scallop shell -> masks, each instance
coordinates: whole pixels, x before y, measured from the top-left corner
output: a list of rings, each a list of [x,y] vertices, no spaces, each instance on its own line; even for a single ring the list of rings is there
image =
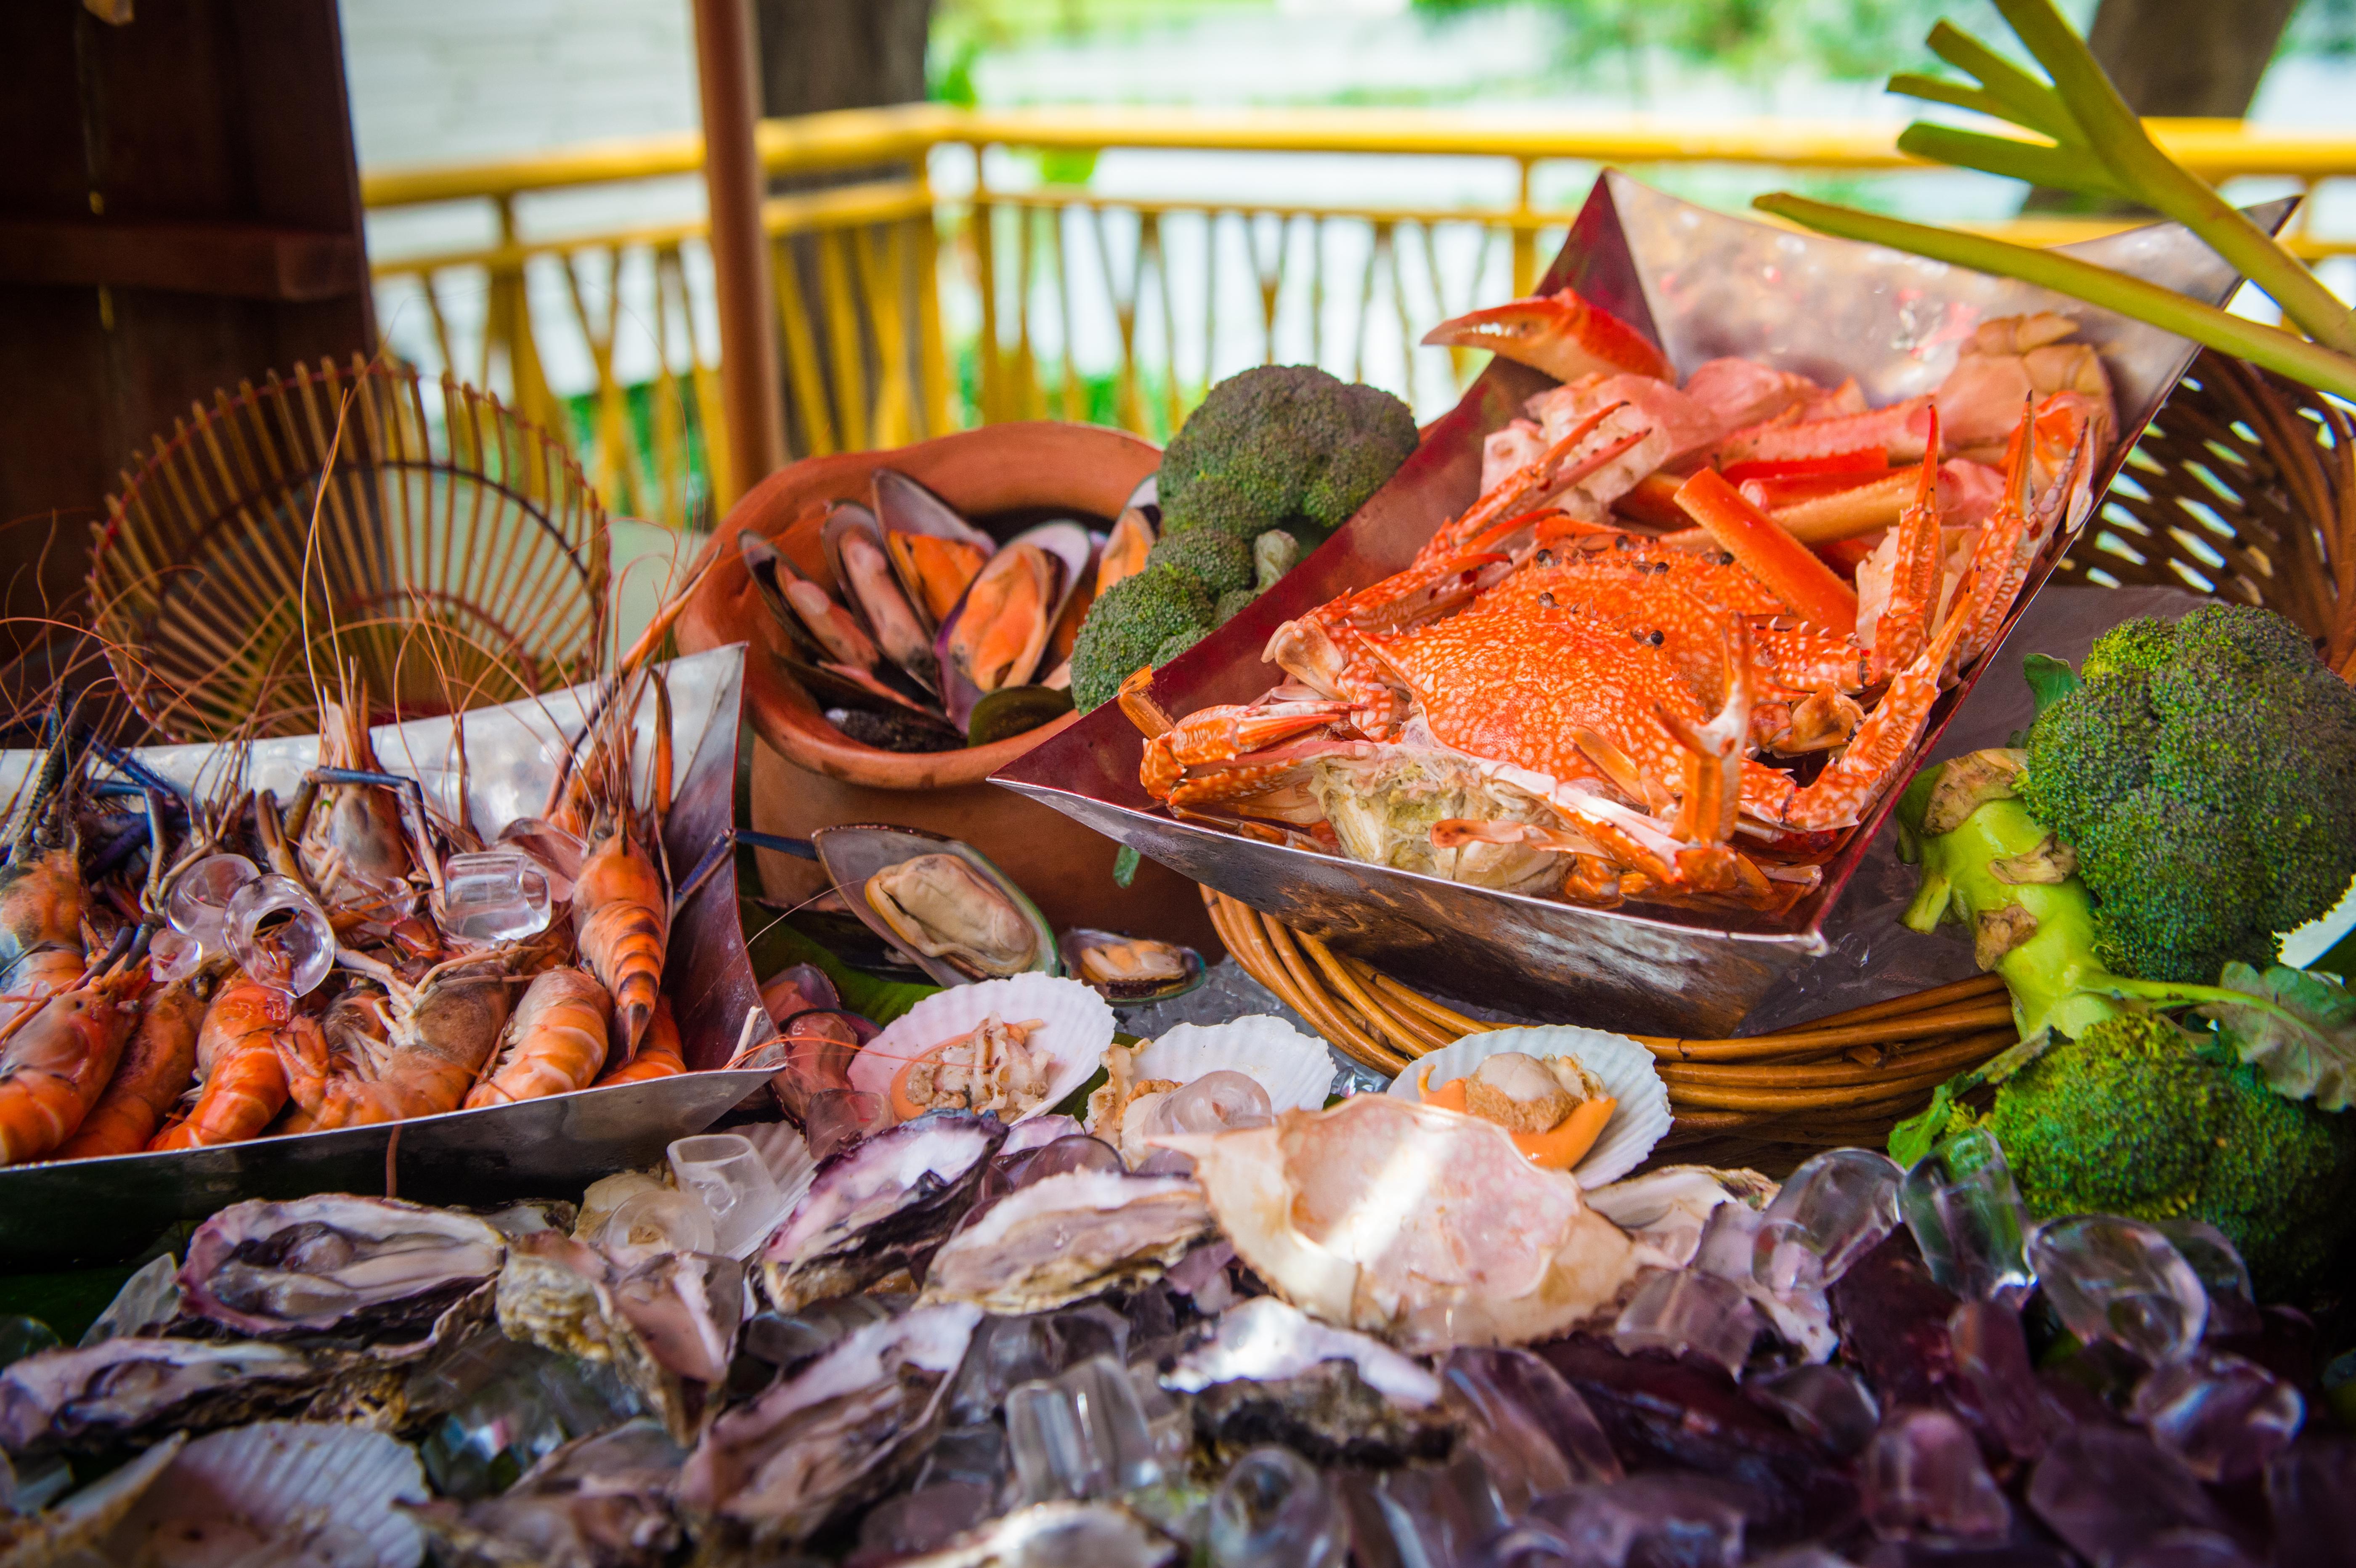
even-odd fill
[[[923,999],[860,1050],[848,1069],[853,1089],[887,1095],[901,1067],[937,1045],[969,1033],[991,1015],[1006,1023],[1043,1021],[1032,1040],[1043,1043],[1056,1063],[1046,1097],[1015,1122],[1052,1111],[1092,1076],[1115,1032],[1112,1008],[1091,989],[1076,982],[1030,972],[1009,978],[957,986]]]
[[[1618,1103],[1597,1143],[1571,1173],[1583,1187],[1595,1187],[1617,1180],[1642,1162],[1672,1127],[1667,1093],[1649,1051],[1626,1036],[1575,1026],[1543,1026],[1501,1029],[1465,1036],[1412,1064],[1389,1085],[1388,1093],[1415,1102],[1428,1069],[1430,1087],[1437,1088],[1472,1073],[1487,1056],[1515,1051],[1536,1058],[1572,1056],[1598,1076]]]
[[[423,1541],[416,1522],[394,1504],[423,1502],[429,1495],[416,1453],[390,1434],[356,1424],[273,1421],[211,1434],[183,1448],[109,1542],[117,1561],[232,1562],[262,1568],[412,1568],[423,1556]]]
[[[1138,1079],[1170,1079],[1183,1085],[1217,1069],[1237,1070],[1255,1079],[1268,1091],[1272,1112],[1323,1108],[1339,1070],[1323,1041],[1302,1034],[1274,1015],[1250,1015],[1216,1026],[1178,1024],[1132,1052],[1131,1075]]]

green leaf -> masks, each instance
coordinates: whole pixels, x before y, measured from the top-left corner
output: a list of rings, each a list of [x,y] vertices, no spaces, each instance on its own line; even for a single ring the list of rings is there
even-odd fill
[[[1122,845],[1116,854],[1113,869],[1113,877],[1117,886],[1126,889],[1131,885],[1141,863],[1141,855],[1134,846]]]
[[[1947,1083],[1935,1088],[1931,1104],[1925,1111],[1895,1124],[1888,1141],[1888,1154],[1896,1164],[1909,1169],[1929,1155],[1944,1133],[1953,1112],[1953,1098]]]
[[[2220,980],[2223,990],[2247,994],[2249,1002],[2213,1001],[2199,1010],[2218,1023],[2221,1035],[2244,1062],[2257,1067],[2274,1090],[2292,1100],[2312,1099],[2322,1111],[2345,1111],[2356,1090],[2356,996],[2331,976],[2276,964],[2262,973],[2250,965],[2238,961],[2228,963]]]
[[[2082,683],[2080,676],[2067,661],[2040,653],[2029,653],[2023,659],[2023,675],[2033,697],[2035,715],[2041,715],[2051,703],[2077,690]]]

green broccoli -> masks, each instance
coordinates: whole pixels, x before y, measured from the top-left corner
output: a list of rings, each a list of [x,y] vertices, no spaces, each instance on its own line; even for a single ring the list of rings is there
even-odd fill
[[[1221,531],[1198,529],[1188,533],[1164,536],[1147,555],[1148,565],[1160,564],[1197,579],[1215,599],[1222,594],[1254,584],[1255,579],[1254,553],[1249,542]]]
[[[1178,636],[1207,630],[1212,623],[1212,597],[1197,579],[1162,565],[1151,564],[1118,583],[1095,601],[1079,629],[1071,658],[1071,687],[1076,704],[1084,713],[1116,696],[1121,682],[1140,668],[1158,661],[1157,651]]]
[[[1167,663],[1190,649],[1207,636],[1212,628],[1191,628],[1173,633],[1156,648],[1151,662],[1157,668]]]
[[[2312,1271],[2350,1232],[2356,1205],[2356,1118],[2321,1111],[2271,1092],[2259,1074],[2150,1012],[2132,1012],[2094,1024],[2079,1040],[2060,1042],[2004,1079],[1982,1124],[2001,1145],[2029,1208],[2038,1218],[2075,1213],[2110,1213],[2147,1219],[2196,1219],[2213,1224],[2235,1243],[2264,1292],[2274,1294]]]
[[[1352,515],[1398,467],[1419,443],[1415,421],[1406,404],[1380,389],[1342,381],[1312,366],[1271,366],[1250,370],[1217,384],[1171,439],[1158,474],[1165,536],[1209,527],[1248,542],[1270,529],[1284,529],[1311,549]]]
[[[1261,590],[1248,586],[1231,590],[1219,596],[1214,608],[1215,623],[1222,626],[1249,605],[1258,595]]]
[[[2028,733],[2019,795],[2029,811],[2076,851],[2078,871],[2097,899],[2097,947],[2106,964],[2145,979],[2208,982],[2231,960],[2265,965],[2278,953],[2278,935],[2329,911],[2356,871],[2356,692],[2319,661],[2308,639],[2283,618],[2260,608],[2207,605],[2175,623],[2132,620],[2095,642],[2079,686],[2045,707]]]

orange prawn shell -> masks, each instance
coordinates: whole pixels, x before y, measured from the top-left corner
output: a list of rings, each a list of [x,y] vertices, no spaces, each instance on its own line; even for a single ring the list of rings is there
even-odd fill
[[[614,1008],[614,1041],[625,1061],[634,1054],[647,1032],[659,1001],[668,941],[667,898],[654,865],[619,826],[608,830],[590,849],[575,885],[573,905],[581,959],[610,995]]]
[[[148,1145],[152,1149],[188,1148],[246,1141],[259,1135],[286,1105],[291,1093],[288,1072],[277,1036],[298,1019],[287,993],[240,975],[215,995],[198,1034],[196,1052],[200,1088],[186,1119],[166,1129]]]
[[[169,1111],[194,1081],[198,1037],[207,1008],[205,1001],[187,978],[151,993],[112,1078],[76,1133],[54,1152],[58,1158],[91,1157],[135,1153],[147,1146]]]
[[[604,986],[593,976],[571,966],[559,966],[535,976],[508,1025],[500,1055],[491,1074],[471,1090],[463,1103],[467,1108],[498,1105],[587,1088],[604,1067],[609,1051],[612,1002]]]
[[[46,1157],[77,1131],[112,1077],[138,1015],[126,984],[101,983],[59,993],[10,1037],[0,1056],[0,1165]]]
[[[681,1074],[688,1070],[683,1058],[680,1039],[667,997],[659,1000],[653,1015],[635,1058],[614,1066],[593,1086],[600,1088],[619,1084],[640,1082]]]

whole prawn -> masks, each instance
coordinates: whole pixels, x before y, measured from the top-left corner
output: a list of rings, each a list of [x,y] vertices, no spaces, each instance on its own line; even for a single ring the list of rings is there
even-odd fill
[[[384,786],[360,783],[324,783],[304,816],[294,848],[310,883],[330,912],[360,908],[384,913],[403,897],[412,861],[396,800]],[[320,696],[320,762],[323,768],[381,771],[369,735],[369,695],[354,664],[342,672],[340,700]]]
[[[589,752],[561,785],[562,804],[552,814],[560,824],[583,834],[587,846],[574,886],[573,911],[580,958],[612,997],[615,1016],[614,1045],[624,1062],[634,1056],[655,1014],[667,952],[669,897],[662,876],[640,843],[646,836],[632,821],[630,720],[637,708],[634,688],[618,689],[587,736]],[[655,780],[658,820],[667,805],[670,770],[669,705],[664,689],[657,682]]]
[[[448,960],[425,972],[413,985],[404,983],[389,968],[348,951],[339,961],[377,982],[384,993],[367,1002],[382,1025],[380,1035],[371,1025],[339,1029],[331,1049],[324,1041],[316,1058],[301,1058],[289,1087],[296,1108],[283,1130],[298,1132],[391,1122],[456,1110],[487,1062],[509,1015],[507,952],[494,951]]]
[[[639,1082],[681,1074],[686,1071],[678,1028],[673,1019],[668,998],[659,999],[653,1016],[635,1058],[612,1068],[592,1086],[601,1088],[617,1084]]]
[[[145,1148],[168,1112],[191,1085],[196,1069],[198,1040],[213,981],[199,971],[151,992],[111,1079],[74,1133],[55,1150],[55,1158],[80,1158],[134,1153]]]
[[[139,1015],[135,1000],[145,979],[145,964],[124,964],[106,975],[47,998],[36,1014],[15,1030],[0,1053],[0,1165],[47,1157],[77,1131],[112,1075]]]
[[[603,1067],[607,1058],[612,1002],[603,985],[593,976],[569,965],[547,970],[532,980],[507,1028],[500,1055],[491,1074],[473,1089],[464,1102],[466,1108],[498,1105],[586,1088]]]
[[[74,716],[69,714],[45,759],[5,867],[0,867],[0,1026],[31,1010],[46,998],[79,983],[88,963],[83,928],[89,899],[80,871],[80,845],[68,800],[69,745]]]
[[[286,992],[254,981],[240,972],[219,990],[204,1015],[196,1043],[197,1069],[200,1085],[188,1114],[156,1135],[147,1146],[156,1150],[198,1147],[241,1142],[259,1136],[287,1103],[290,1092],[288,1062],[326,1057],[316,1021],[297,1012]]]

